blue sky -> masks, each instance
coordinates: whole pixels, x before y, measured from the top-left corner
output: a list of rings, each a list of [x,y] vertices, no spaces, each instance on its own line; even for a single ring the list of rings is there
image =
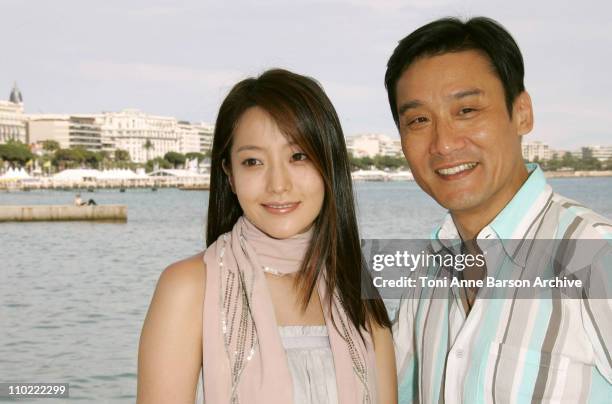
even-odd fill
[[[336,106],[347,135],[368,132],[385,133],[396,136],[383,85],[386,62],[398,40],[429,20],[448,15],[464,17],[484,15],[497,19],[513,34],[524,54],[526,69],[525,84],[534,101],[536,126],[527,140],[542,140],[559,149],[570,149],[589,144],[612,144],[612,30],[609,20],[612,8],[607,2],[521,1],[447,1],[443,0],[373,1],[348,0],[328,1],[236,1],[232,2],[137,0],[0,0],[0,37],[3,41],[0,62],[0,96],[6,99],[15,80],[24,94],[26,113],[90,113],[134,107],[153,114],[175,116],[179,119],[214,122],[219,104],[233,83],[244,77],[257,74],[270,67],[284,67],[318,79]]]

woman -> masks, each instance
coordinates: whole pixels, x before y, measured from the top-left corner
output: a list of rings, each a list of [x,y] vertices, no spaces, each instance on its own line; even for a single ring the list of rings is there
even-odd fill
[[[161,275],[142,331],[139,353],[138,403],[193,403],[199,371],[203,369],[204,395],[206,404],[248,403],[396,403],[395,366],[389,319],[381,300],[361,300],[361,269],[363,265],[355,214],[348,158],[341,128],[335,110],[319,85],[312,79],[282,70],[269,70],[259,77],[243,80],[230,91],[219,110],[213,142],[206,252],[169,266]]]

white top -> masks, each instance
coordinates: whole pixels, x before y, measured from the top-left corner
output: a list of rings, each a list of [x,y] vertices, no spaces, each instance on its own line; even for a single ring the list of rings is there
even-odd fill
[[[337,404],[337,390],[334,363],[326,326],[279,326],[279,331],[287,356],[288,364],[293,381],[294,404]],[[202,378],[199,379],[195,403],[203,403]]]
[[[278,327],[287,356],[289,368],[293,379],[294,404],[336,404],[338,400],[334,363],[326,326],[288,326]]]

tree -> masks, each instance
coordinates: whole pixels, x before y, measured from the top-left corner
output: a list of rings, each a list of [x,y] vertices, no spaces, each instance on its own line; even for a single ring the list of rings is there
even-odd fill
[[[99,168],[100,163],[103,159],[103,157],[100,153],[87,150],[83,150],[84,162],[90,167],[95,169]]]
[[[126,163],[131,161],[130,153],[126,150],[120,149],[116,149],[114,153],[114,158],[116,162],[122,162]]]
[[[51,152],[55,152],[55,151],[60,149],[60,147],[59,142],[58,142],[54,140],[44,140],[42,143],[42,147],[44,151]]]
[[[164,159],[168,161],[175,168],[184,164],[186,159],[184,155],[180,153],[170,151],[172,152],[168,152],[164,155]]]
[[[146,158],[147,162],[149,160],[149,156],[150,150],[154,150],[154,146],[150,139],[147,139],[145,143],[143,145],[144,150],[145,148],[146,154]]]
[[[195,158],[197,158],[198,163],[201,163],[204,158],[206,157],[205,154],[204,154],[197,152],[191,152],[185,154],[186,159],[192,160]]]
[[[52,163],[55,166],[60,170],[67,168],[73,168],[81,165],[85,160],[85,155],[83,149],[73,148],[75,149],[69,148],[71,149],[60,149],[56,151],[53,158]]]
[[[552,158],[548,160],[543,162],[543,169],[547,170],[554,171],[558,170],[561,166],[561,162],[558,157],[558,153],[553,153]]]
[[[16,166],[23,167],[26,163],[35,157],[29,149],[28,146],[18,141],[12,141],[12,140],[7,143],[0,146],[0,159],[9,162],[12,166]]]
[[[155,158],[147,161],[145,165],[145,168],[146,172],[152,172],[157,164],[158,169],[167,169],[172,168],[172,164],[165,159],[161,157],[157,157]]]
[[[567,167],[575,169],[576,165],[576,160],[573,155],[570,152],[566,152],[563,156],[561,160],[561,166],[563,167]]]
[[[406,165],[406,159],[399,157],[395,157],[383,155],[377,155],[374,159],[374,163],[377,168],[382,169],[388,168],[391,169],[397,169]]]

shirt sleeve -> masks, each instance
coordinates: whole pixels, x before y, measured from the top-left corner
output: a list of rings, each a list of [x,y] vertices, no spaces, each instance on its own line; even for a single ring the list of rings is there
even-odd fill
[[[582,319],[584,327],[592,346],[595,358],[595,364],[600,373],[612,384],[612,361],[611,357],[612,337],[612,244],[608,243],[594,258],[589,276],[589,286],[586,291],[586,296],[581,301],[581,307]]]

